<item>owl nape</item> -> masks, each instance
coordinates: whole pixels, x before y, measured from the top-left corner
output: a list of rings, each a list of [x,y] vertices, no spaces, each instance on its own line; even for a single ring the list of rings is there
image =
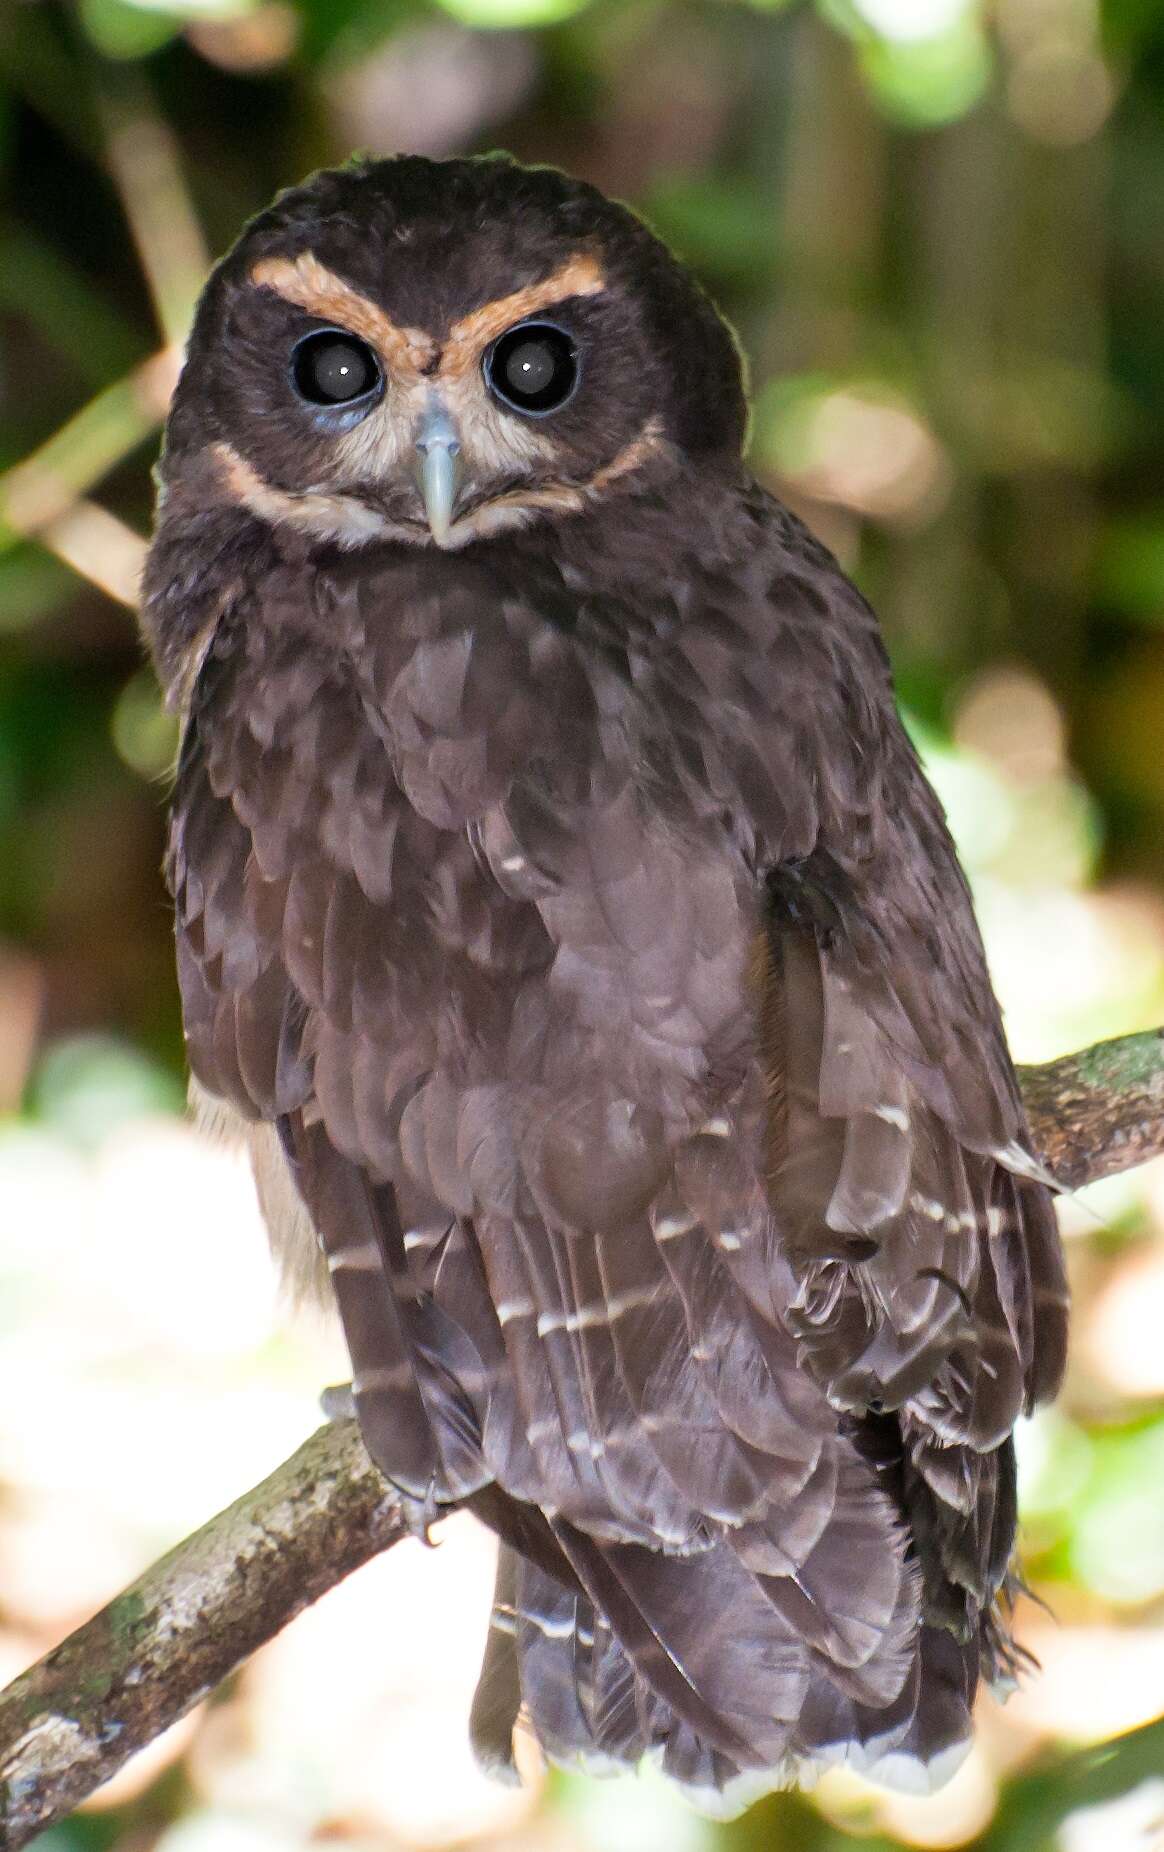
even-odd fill
[[[1028,1153],[1026,1125],[966,887],[940,809],[901,727],[875,617],[827,551],[747,471],[742,370],[732,335],[691,276],[629,211],[563,174],[507,161],[396,158],[318,174],[255,218],[206,285],[168,427],[144,608],[145,634],[183,729],[167,852],[186,1040],[199,1110],[249,1145],[275,1249],[291,1279],[336,1306],[352,1360],[352,1400],[368,1450],[423,1530],[442,1510],[466,1505],[501,1539],[496,1604],[470,1730],[483,1763],[508,1774],[519,1719],[553,1762],[605,1771],[650,1759],[713,1812],[833,1761],[918,1789],[939,1784],[967,1752],[976,1689],[1013,1673],[1014,1422],[1055,1390],[1063,1367],[1067,1291],[1048,1181]]]

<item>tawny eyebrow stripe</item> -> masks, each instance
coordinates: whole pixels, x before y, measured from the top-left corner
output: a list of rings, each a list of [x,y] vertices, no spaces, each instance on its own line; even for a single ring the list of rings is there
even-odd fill
[[[261,259],[251,270],[251,280],[256,286],[269,288],[283,298],[321,320],[335,322],[374,347],[389,366],[419,374],[436,358],[437,345],[426,332],[399,327],[377,305],[320,262],[309,250],[292,259],[276,258]]]
[[[456,322],[451,329],[442,354],[439,376],[457,377],[474,364],[481,349],[511,326],[569,298],[599,294],[606,288],[604,274],[597,260],[589,254],[579,253],[570,258],[546,279],[488,303]]]
[[[442,345],[424,330],[399,327],[380,307],[333,272],[308,251],[293,258],[263,258],[250,270],[252,284],[267,288],[321,320],[335,322],[373,346],[393,372],[420,377],[457,378],[472,368],[481,349],[512,325],[570,297],[595,295],[605,289],[605,277],[595,257],[577,252],[547,278],[484,305],[456,322]]]

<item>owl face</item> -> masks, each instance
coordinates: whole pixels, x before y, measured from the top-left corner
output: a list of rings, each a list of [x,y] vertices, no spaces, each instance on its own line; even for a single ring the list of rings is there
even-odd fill
[[[349,547],[383,539],[454,549],[512,527],[571,514],[611,493],[656,488],[683,463],[738,458],[745,418],[740,367],[730,333],[690,277],[630,213],[561,174],[497,159],[440,163],[404,157],[319,174],[256,219],[213,276],[202,300],[168,435],[163,481],[171,487],[186,468],[209,469],[218,493],[273,526]]]

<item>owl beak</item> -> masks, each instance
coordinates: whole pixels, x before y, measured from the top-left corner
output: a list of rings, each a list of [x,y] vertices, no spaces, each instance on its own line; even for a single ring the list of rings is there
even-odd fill
[[[462,474],[460,438],[455,424],[441,400],[434,400],[420,422],[414,442],[415,472],[431,534],[438,547],[448,543],[454,505]]]

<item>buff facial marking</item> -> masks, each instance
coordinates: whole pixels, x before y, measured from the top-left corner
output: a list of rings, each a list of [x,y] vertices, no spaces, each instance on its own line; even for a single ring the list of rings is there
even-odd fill
[[[652,424],[585,480],[572,480],[561,468],[561,452],[550,423],[522,414],[522,403],[498,390],[486,363],[494,342],[527,324],[536,335],[538,318],[569,300],[597,295],[607,288],[603,270],[593,254],[576,251],[539,282],[508,292],[456,319],[441,340],[426,329],[398,325],[381,306],[305,250],[293,258],[263,257],[250,270],[250,281],[338,331],[334,346],[347,337],[365,346],[368,368],[379,362],[382,378],[355,420],[341,427],[329,423],[331,391],[305,389],[297,366],[295,384],[313,412],[326,414],[315,426],[328,449],[314,481],[299,490],[276,489],[232,446],[217,445],[219,465],[232,495],[261,516],[348,547],[386,536],[457,548],[474,538],[526,524],[538,514],[576,510],[655,453],[661,433]],[[428,527],[410,517],[418,493]],[[297,352],[326,336],[322,333],[302,339]],[[337,367],[345,356],[329,353],[324,358]]]
[[[396,520],[353,495],[315,487],[302,491],[288,491],[265,482],[252,465],[229,444],[219,441],[213,449],[223,482],[232,498],[262,519],[287,525],[310,537],[334,542],[342,547],[356,547],[373,540],[404,540],[415,543],[424,534],[418,523]],[[633,441],[585,481],[553,480],[494,496],[451,523],[441,544],[447,551],[459,550],[471,541],[526,526],[541,512],[576,513],[602,496],[608,487],[637,471],[666,447],[659,423],[651,420]]]

